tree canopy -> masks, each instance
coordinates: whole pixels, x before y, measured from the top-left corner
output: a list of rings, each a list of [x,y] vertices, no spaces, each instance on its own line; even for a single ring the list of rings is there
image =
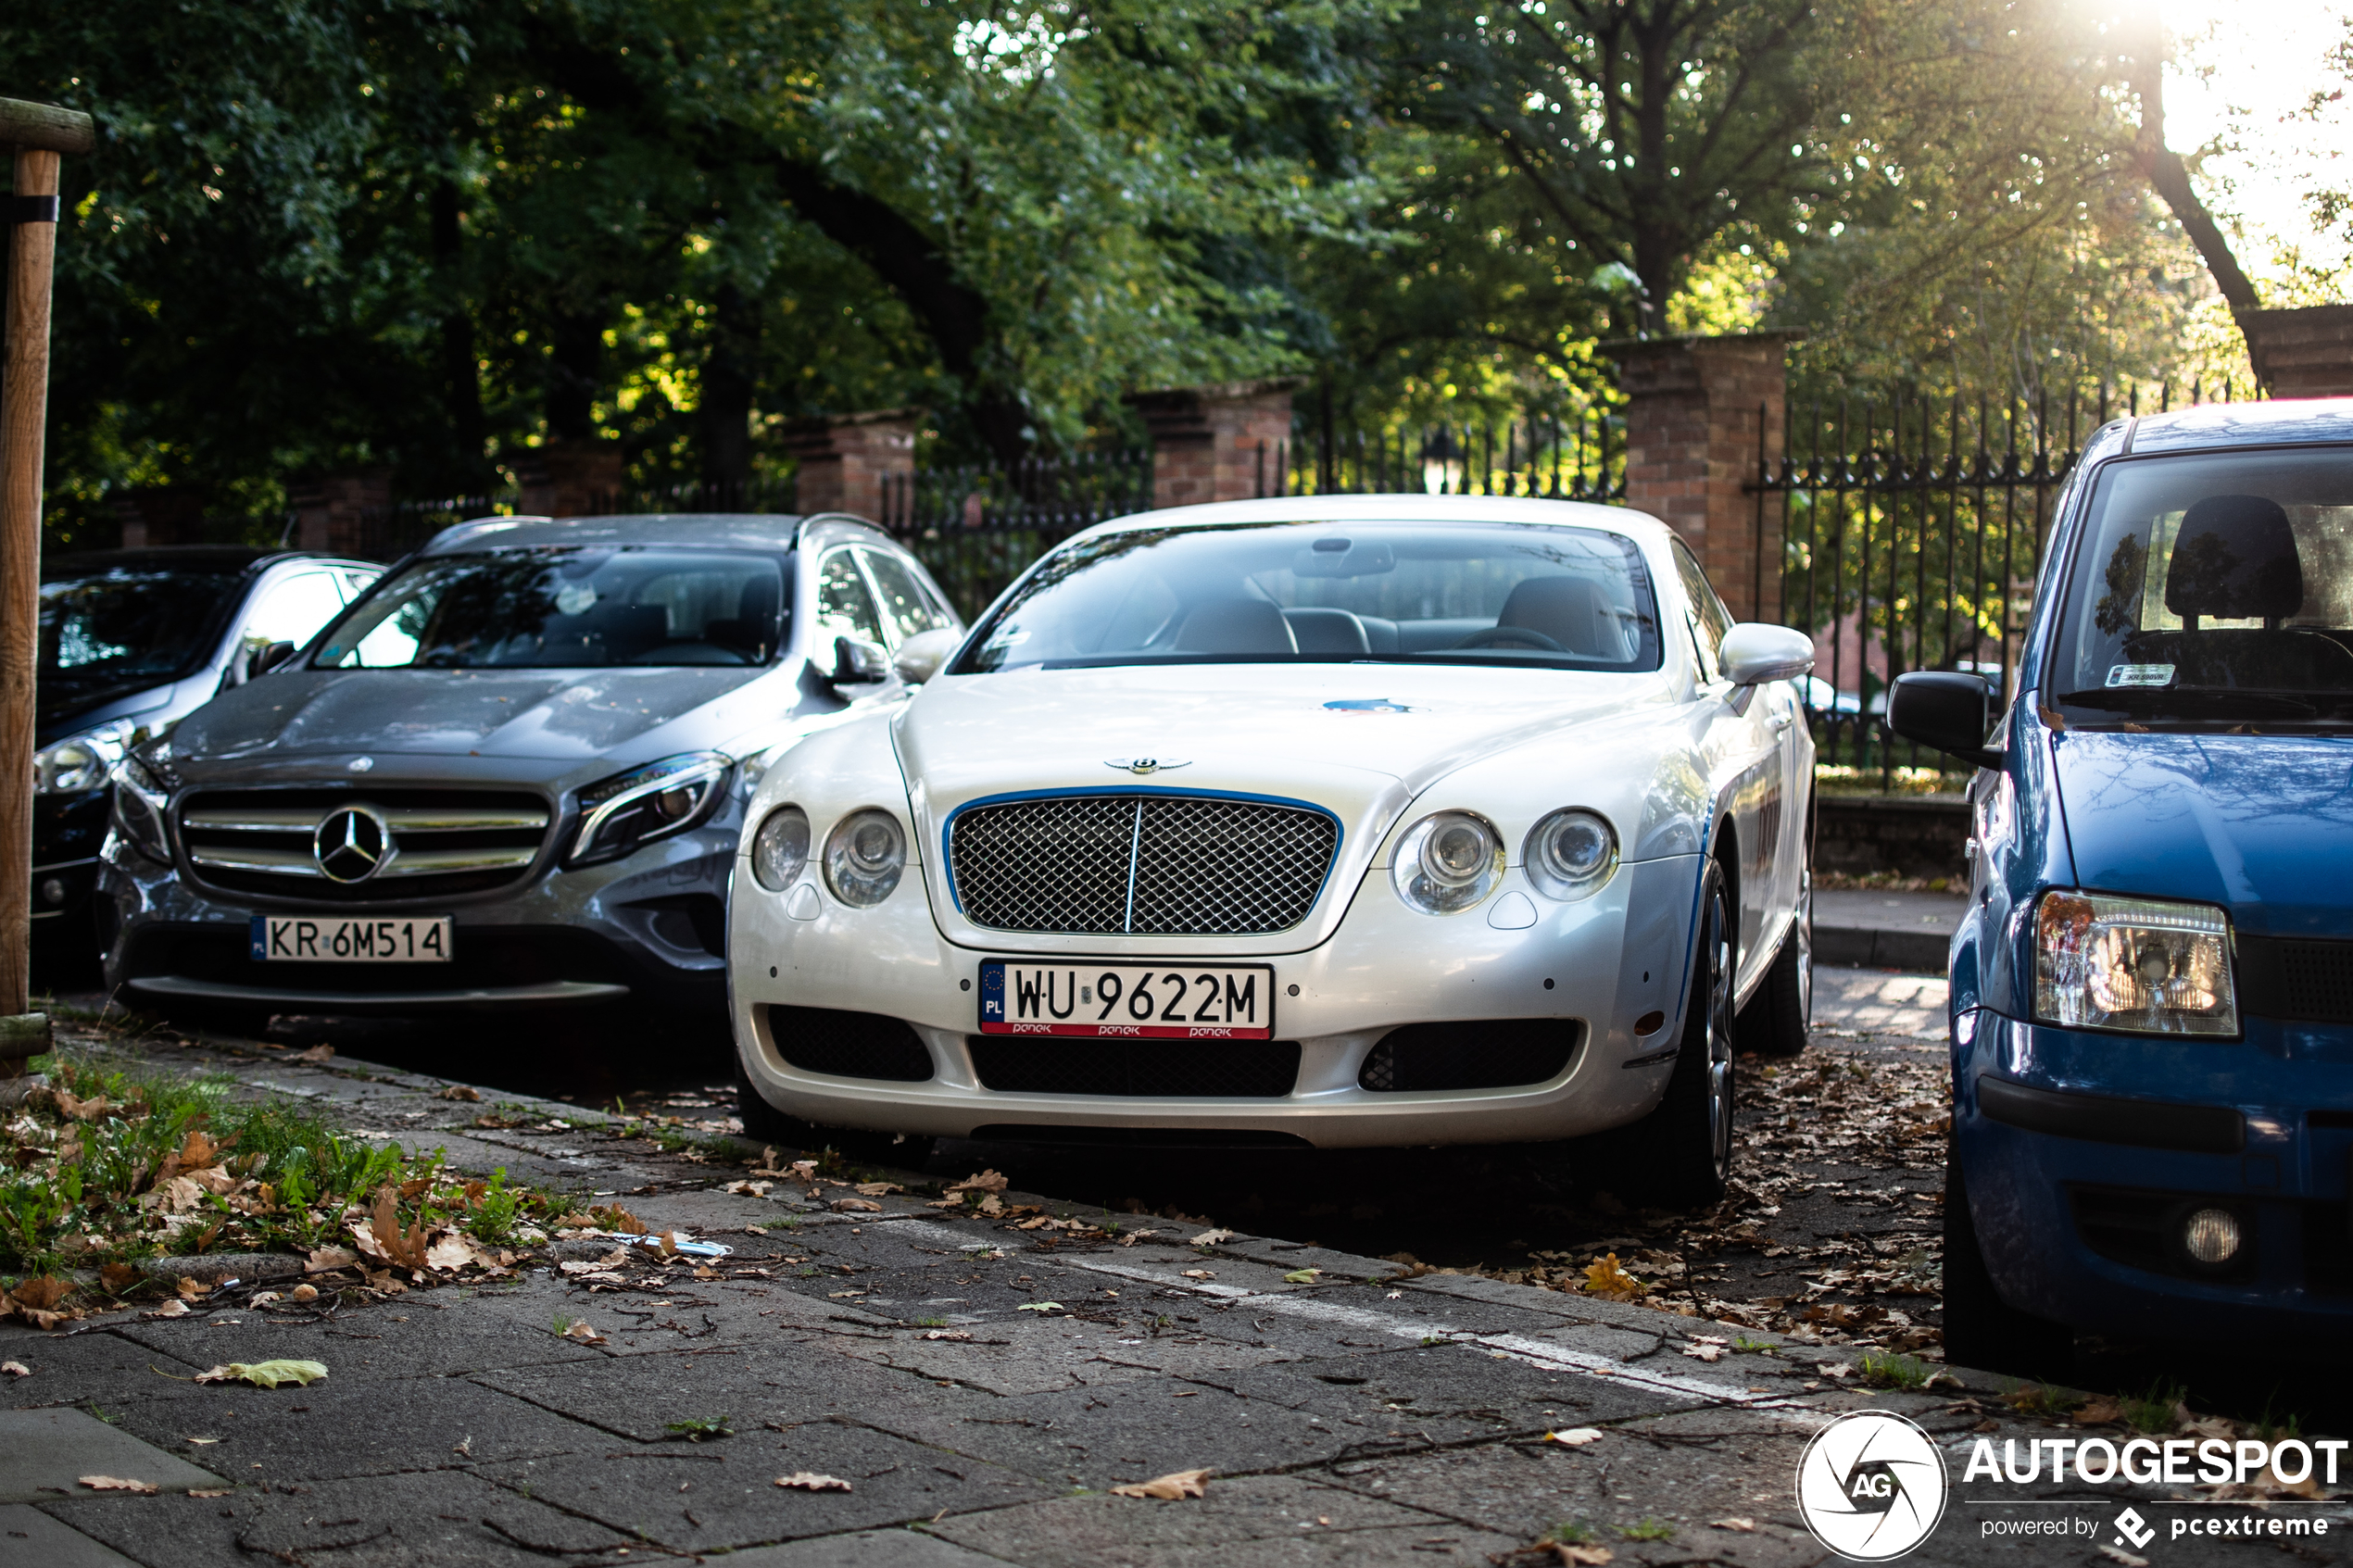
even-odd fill
[[[1123,394],[1190,382],[1299,371],[1376,410],[1590,400],[1608,379],[1594,345],[1613,334],[1804,325],[1813,369],[1947,385],[2022,385],[2052,371],[2151,375],[2181,357],[2212,288],[2151,181],[2129,57],[2062,0],[1122,0],[1014,6],[907,0],[26,0],[0,19],[10,94],[91,110],[103,144],[65,171],[50,473],[67,532],[127,486],[187,484],[222,511],[267,509],[300,474],[378,464],[413,495],[479,487],[537,442],[614,440],[640,479],[742,482],[783,463],[778,428],[803,415],[920,405],[949,451],[1000,459],[1129,430]]]

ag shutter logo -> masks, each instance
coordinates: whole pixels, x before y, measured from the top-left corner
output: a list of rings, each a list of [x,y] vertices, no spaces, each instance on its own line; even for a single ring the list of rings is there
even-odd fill
[[[1941,1451],[1919,1427],[1902,1416],[1884,1411],[1861,1411],[1840,1417],[1818,1432],[1801,1457],[1796,1478],[1796,1500],[1802,1518],[1819,1542],[1836,1554],[1856,1562],[1887,1562],[1909,1552],[1931,1534],[1944,1514],[1948,1496],[1947,1475]]]

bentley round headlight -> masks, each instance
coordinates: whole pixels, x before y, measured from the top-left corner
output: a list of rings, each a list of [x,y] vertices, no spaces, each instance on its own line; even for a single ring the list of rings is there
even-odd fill
[[[761,824],[754,839],[750,857],[753,873],[760,885],[773,892],[784,892],[798,881],[807,862],[811,839],[811,825],[805,812],[797,806],[786,805],[772,811]]]
[[[898,884],[906,860],[906,839],[898,821],[887,811],[873,809],[857,811],[836,825],[826,842],[824,859],[826,883],[837,897],[851,907],[873,907],[887,898]]]
[[[1529,882],[1547,896],[1565,900],[1583,898],[1598,889],[1608,879],[1617,861],[1617,847],[1614,830],[1604,819],[1585,809],[1567,809],[1548,814],[1536,824],[1526,840],[1523,858]]]
[[[1501,838],[1488,822],[1466,812],[1441,811],[1414,824],[1401,839],[1392,860],[1392,883],[1403,902],[1423,912],[1440,914],[1455,912],[1478,903],[1496,884],[1504,872],[1504,853]]]

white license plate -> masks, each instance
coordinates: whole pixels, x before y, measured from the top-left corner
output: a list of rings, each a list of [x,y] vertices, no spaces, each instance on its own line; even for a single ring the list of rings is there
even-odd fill
[[[1274,972],[1271,965],[1067,961],[1050,964],[990,959],[980,965],[979,1026],[982,1034],[1168,1038],[1272,1039],[1274,1022]]]
[[[447,962],[452,958],[452,917],[351,918],[255,914],[250,921],[251,957],[258,962]]]

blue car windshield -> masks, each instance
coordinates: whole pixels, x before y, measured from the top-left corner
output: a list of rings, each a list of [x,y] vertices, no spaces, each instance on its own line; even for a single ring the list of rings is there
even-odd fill
[[[2182,455],[2113,462],[2100,474],[2071,573],[2054,650],[2049,690],[2061,705],[2142,721],[2333,722],[2353,718],[2353,448]]]
[[[1076,541],[1051,555],[995,608],[955,671],[966,674],[1035,665],[1059,667],[1182,662],[1448,662],[1616,672],[1656,670],[1661,659],[1656,601],[1645,565],[1631,539],[1604,530],[1567,526],[1302,521],[1265,524],[1134,529]]]
[[[674,547],[601,546],[519,548],[428,558],[381,582],[329,633],[311,662],[318,669],[532,668],[763,664],[774,656],[786,633],[786,577],[783,559],[756,554]]]

